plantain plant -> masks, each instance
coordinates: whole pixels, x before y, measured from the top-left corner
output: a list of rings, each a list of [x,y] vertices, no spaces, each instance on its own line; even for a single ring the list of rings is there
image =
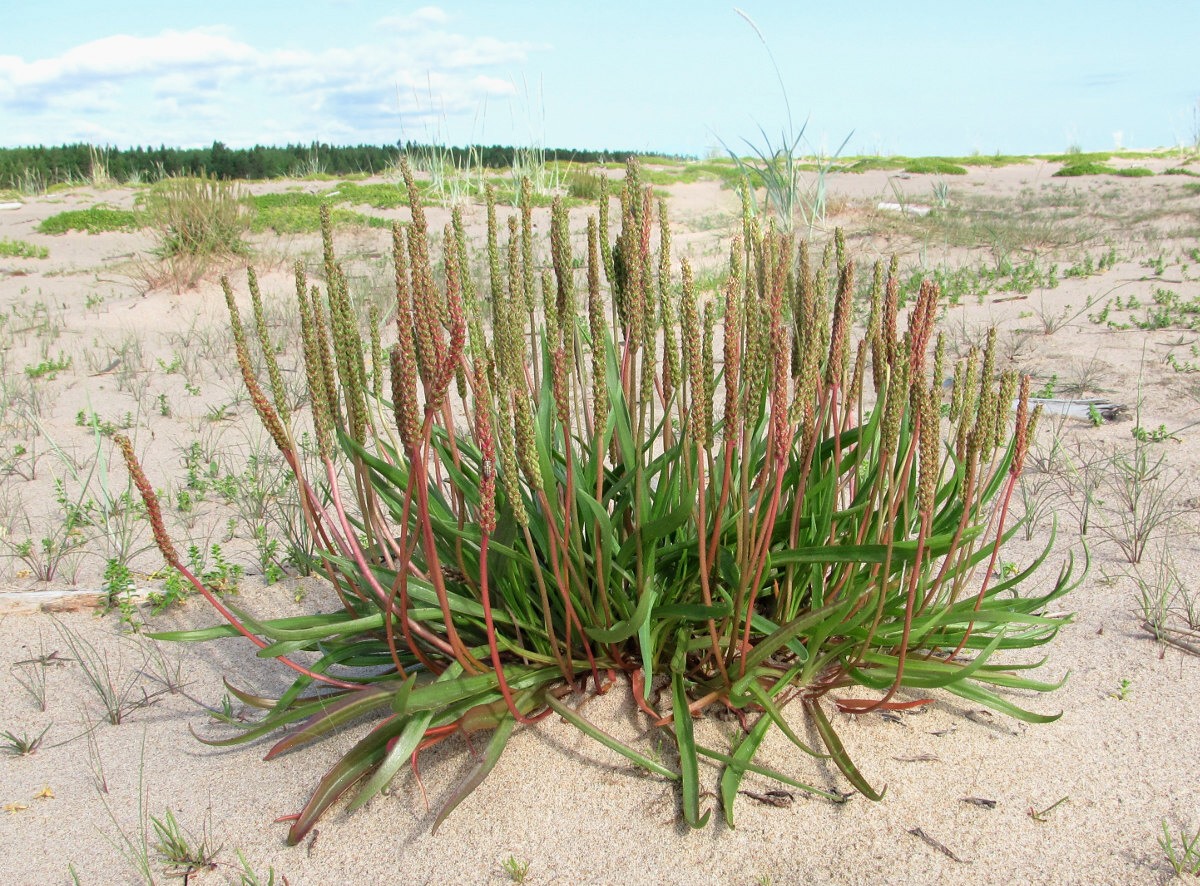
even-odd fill
[[[718,803],[729,825],[743,774],[760,772],[836,802],[843,798],[756,763],[756,750],[775,727],[807,755],[832,762],[863,796],[880,798],[843,748],[827,706],[858,714],[925,704],[935,688],[1032,723],[1056,718],[1017,707],[1006,690],[1048,691],[1060,686],[1025,676],[1042,662],[998,663],[999,653],[1047,644],[1067,619],[1045,609],[1073,587],[1069,560],[1047,591],[1021,593],[1050,547],[1028,568],[1002,578],[995,571],[1002,543],[1016,530],[1006,516],[1032,431],[1027,380],[995,372],[995,337],[957,366],[950,404],[943,404],[943,347],[934,337],[939,290],[926,283],[902,330],[896,269],[875,268],[865,335],[851,341],[855,269],[840,237],[818,263],[788,235],[762,229],[749,211],[731,247],[729,281],[721,293],[699,292],[686,259],[675,269],[666,214],[630,164],[620,198],[620,231],[610,237],[608,194],[587,226],[586,255],[577,263],[562,203],[553,206],[548,256],[536,254],[528,189],[519,209],[502,225],[489,192],[486,272],[479,287],[469,272],[470,251],[457,210],[436,264],[417,188],[405,166],[413,223],[394,227],[396,340],[385,353],[378,328],[362,331],[325,221],[324,290],[296,271],[296,292],[320,471],[309,471],[297,445],[297,421],[267,395],[250,367],[254,347],[225,283],[238,357],[251,401],[294,475],[307,523],[339,605],[329,613],[261,621],[221,598],[191,574],[168,538],[150,485],[126,439],[119,439],[164,555],[212,603],[228,624],[156,637],[190,642],[242,635],[296,679],[279,699],[230,688],[264,716],[216,746],[248,742],[284,729],[268,759],[373,717],[354,747],[321,779],[288,833],[295,844],[341,796],[360,808],[423,749],[456,735],[491,734],[467,778],[436,814],[434,829],[494,767],[514,729],[556,714],[650,773],[678,783],[684,820],[702,827],[700,758],[722,766]],[[648,724],[662,730],[677,750],[677,766],[648,757],[590,724],[571,699],[624,679]],[[721,748],[699,743],[692,718],[721,707],[735,714],[744,729]],[[815,728],[821,747],[804,742],[788,704]]]

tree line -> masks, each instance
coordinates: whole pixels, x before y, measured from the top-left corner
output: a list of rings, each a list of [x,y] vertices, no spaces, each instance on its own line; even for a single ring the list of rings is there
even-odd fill
[[[512,167],[515,156],[529,148],[498,146],[432,147],[409,141],[385,146],[368,145],[344,146],[321,143],[231,148],[218,140],[205,148],[141,147],[125,148],[101,147],[83,143],[48,146],[0,148],[0,186],[19,187],[30,182],[48,184],[105,178],[123,182],[131,180],[151,181],[167,176],[207,174],[222,179],[264,179],[306,175],[318,172],[331,175],[368,174],[384,172],[397,161],[401,153],[436,154],[455,164],[500,168]],[[545,159],[587,163],[610,161],[623,162],[635,152],[545,149]]]

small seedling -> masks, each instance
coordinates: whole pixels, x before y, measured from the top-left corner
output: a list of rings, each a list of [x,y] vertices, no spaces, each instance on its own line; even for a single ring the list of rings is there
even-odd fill
[[[1200,828],[1189,838],[1185,830],[1181,828],[1177,844],[1170,831],[1167,821],[1164,819],[1162,823],[1162,834],[1158,841],[1163,852],[1176,875],[1180,877],[1187,875],[1200,878]]]
[[[1128,699],[1132,691],[1132,681],[1123,677],[1118,685],[1117,689],[1110,693],[1110,697],[1123,701]]]
[[[1035,821],[1043,823],[1049,821],[1049,814],[1056,808],[1069,800],[1069,796],[1064,796],[1049,806],[1042,810],[1038,811],[1032,806],[1029,807],[1027,814]]]
[[[1099,427],[1104,424],[1104,420],[1103,416],[1095,404],[1093,403],[1088,405],[1088,419],[1093,427]]]
[[[1031,397],[1042,399],[1052,399],[1055,395],[1055,391],[1058,379],[1056,374],[1052,374],[1046,381],[1043,386],[1032,394]]]
[[[3,750],[17,756],[29,756],[37,751],[50,727],[48,726],[39,734],[31,738],[26,732],[19,736],[10,731],[0,732],[0,739],[3,743]]]
[[[514,883],[523,883],[527,877],[530,865],[528,861],[522,861],[517,859],[513,856],[509,856],[500,864],[504,871]]]

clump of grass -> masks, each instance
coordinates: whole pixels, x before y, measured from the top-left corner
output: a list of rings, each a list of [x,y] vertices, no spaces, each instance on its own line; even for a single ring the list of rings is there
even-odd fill
[[[180,825],[169,808],[163,817],[149,816],[155,837],[154,851],[165,864],[169,876],[182,878],[186,881],[191,875],[199,871],[216,867],[215,858],[221,849],[213,846],[207,821],[201,836],[197,838]]]
[[[764,34],[749,14],[735,7],[734,11],[751,27],[766,51],[777,78],[786,113],[786,123],[777,142],[760,126],[761,143],[757,144],[744,140],[756,159],[750,163],[726,146],[726,151],[745,181],[764,190],[767,211],[774,213],[785,233],[791,233],[794,229],[797,213],[809,231],[824,222],[827,205],[826,196],[826,178],[836,167],[836,161],[852,135],[848,135],[831,157],[821,152],[809,167],[815,173],[812,183],[806,188],[802,186],[802,173],[806,164],[801,163],[800,148],[805,136],[807,122],[797,129],[793,120],[788,93],[781,73]]]
[[[1167,860],[1177,877],[1189,876],[1200,877],[1200,827],[1195,834],[1189,837],[1186,830],[1181,827],[1178,842],[1171,832],[1168,822],[1164,819],[1162,823],[1162,833],[1158,842]]]
[[[1155,175],[1153,171],[1144,167],[1127,167],[1114,170],[1113,174],[1123,177],[1147,177]]]
[[[41,234],[62,234],[72,230],[95,234],[107,232],[125,232],[138,230],[141,226],[141,220],[136,212],[101,206],[95,206],[88,209],[64,211],[51,216],[39,223],[36,229]]]
[[[1139,570],[1133,575],[1137,590],[1137,607],[1142,619],[1142,627],[1160,642],[1167,643],[1192,654],[1200,655],[1200,595],[1191,584],[1180,576],[1168,549],[1164,544],[1151,570]]]
[[[593,172],[573,172],[567,175],[567,192],[570,197],[594,202],[599,200],[605,188],[600,174]]]
[[[249,248],[243,238],[247,225],[246,211],[233,184],[213,178],[202,176],[168,178],[156,183],[142,199],[141,210],[147,225],[155,231],[157,239],[156,254],[163,259],[186,256],[192,258],[216,260],[249,254]]]
[[[0,732],[0,749],[17,756],[27,756],[36,752],[41,745],[46,734],[49,730],[50,724],[38,734],[32,736],[25,732],[19,735],[7,730]]]
[[[158,501],[126,438],[118,437],[164,556],[228,622],[206,630],[157,634],[157,639],[200,640],[241,634],[297,678],[276,702],[229,687],[241,702],[267,710],[263,719],[217,745],[245,742],[287,726],[268,759],[368,717],[376,722],[320,781],[288,833],[294,845],[343,794],[356,810],[386,786],[416,752],[453,736],[490,733],[467,777],[435,815],[434,830],[496,765],[514,729],[557,715],[646,772],[678,785],[683,820],[701,828],[713,811],[702,809],[701,756],[723,765],[716,802],[730,825],[743,774],[751,770],[835,803],[845,796],[753,762],[758,748],[776,726],[803,753],[833,765],[864,797],[882,798],[845,749],[824,705],[855,713],[911,707],[938,689],[1033,723],[1056,718],[1017,707],[996,688],[1045,692],[1062,683],[1031,680],[1026,663],[1005,668],[997,654],[1047,644],[1067,619],[1044,613],[1073,586],[1069,564],[1044,593],[1022,595],[1023,583],[1046,557],[1000,576],[996,568],[1031,431],[1027,380],[996,372],[995,340],[957,366],[948,416],[942,413],[944,350],[934,331],[940,294],[924,285],[901,330],[897,266],[876,269],[865,338],[851,341],[856,269],[840,236],[819,261],[788,235],[763,231],[748,210],[720,300],[698,290],[689,264],[672,262],[669,223],[631,162],[625,178],[619,233],[611,243],[606,204],[588,226],[586,255],[578,275],[563,203],[551,212],[549,268],[537,271],[530,212],[517,212],[504,229],[488,199],[488,285],[477,295],[460,211],[455,211],[435,261],[419,192],[405,165],[413,225],[393,228],[398,341],[389,349],[390,397],[366,382],[378,351],[356,324],[326,211],[324,294],[297,268],[296,294],[320,467],[309,471],[289,424],[253,374],[252,351],[230,288],[227,293],[239,365],[259,417],[288,464],[341,607],[325,614],[270,621],[240,615],[189,569],[166,534]],[[623,674],[635,704],[679,759],[673,767],[597,729],[570,699],[606,688]],[[731,709],[746,726],[725,747],[708,747],[694,733],[693,718],[713,706]],[[799,704],[821,747],[811,747],[781,714],[788,701]]]
[[[105,719],[111,725],[120,725],[129,713],[150,703],[151,697],[143,692],[139,697],[137,690],[139,669],[127,669],[121,656],[111,656],[107,650],[99,649],[83,636],[56,622],[56,628],[70,650],[72,659],[77,662],[88,686],[103,706]]]
[[[0,239],[0,257],[11,258],[27,258],[44,259],[49,257],[48,247],[19,240],[6,239]]]

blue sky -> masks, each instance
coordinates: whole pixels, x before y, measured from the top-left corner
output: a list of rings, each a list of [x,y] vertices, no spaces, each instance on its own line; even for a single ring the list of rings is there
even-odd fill
[[[52,20],[44,3],[12,2],[0,17],[0,146],[63,143],[206,145],[217,139],[231,146],[317,141],[387,144],[403,139],[659,151],[702,155],[711,149],[761,140],[760,125],[776,142],[788,119],[771,59],[753,29],[734,11],[737,4],[753,18],[768,41],[785,83],[796,128],[807,120],[804,150],[835,150],[849,134],[848,153],[920,154],[1021,153],[1170,146],[1200,139],[1200,3],[1082,0],[830,3],[704,0],[510,3],[445,0],[437,5],[371,0],[99,3],[55,0]]]

